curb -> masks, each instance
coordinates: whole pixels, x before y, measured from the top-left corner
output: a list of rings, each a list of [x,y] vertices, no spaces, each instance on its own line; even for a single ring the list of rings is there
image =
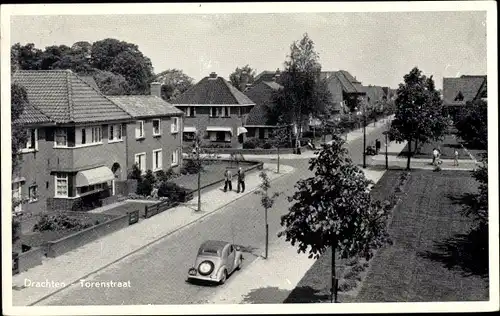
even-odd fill
[[[80,279],[84,279],[132,255],[144,249],[173,234],[191,225],[196,224],[200,220],[206,217],[215,213],[230,204],[244,197],[251,193],[257,189],[257,186],[254,189],[248,190],[246,194],[241,195],[216,209],[203,215],[191,222],[175,229],[171,231],[166,234],[155,239],[142,246],[99,268],[95,269],[95,270],[80,277],[75,281],[68,283],[66,286],[59,288],[55,291],[51,293],[46,295],[39,299],[25,306],[33,306],[64,290],[73,285],[79,282]],[[295,170],[294,168],[288,173],[284,173],[280,174],[275,178],[271,182],[276,180],[280,178],[293,172]],[[260,258],[260,256],[253,261],[254,262]]]

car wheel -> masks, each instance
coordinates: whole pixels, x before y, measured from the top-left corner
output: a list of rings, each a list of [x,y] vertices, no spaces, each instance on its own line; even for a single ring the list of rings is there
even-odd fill
[[[220,283],[221,285],[225,283],[227,279],[227,270],[224,270],[221,278]]]

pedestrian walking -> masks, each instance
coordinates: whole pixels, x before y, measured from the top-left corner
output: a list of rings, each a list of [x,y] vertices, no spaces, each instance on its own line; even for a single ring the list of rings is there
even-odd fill
[[[455,149],[454,154],[454,164],[455,166],[459,166],[458,157],[459,157],[459,153],[457,149]]]
[[[436,165],[436,163],[438,156],[439,152],[438,152],[437,148],[434,148],[432,152],[432,165]]]
[[[238,175],[237,173],[238,178],[237,193],[240,193],[240,188],[242,194],[245,190],[245,176],[244,172],[241,167],[238,170]]]
[[[230,192],[231,190],[232,192],[232,173],[230,169],[226,169],[224,176],[225,178],[224,192],[227,192],[228,187]]]
[[[380,143],[379,139],[376,139],[375,145],[376,149],[376,154],[378,155],[379,152],[381,147],[381,141]]]

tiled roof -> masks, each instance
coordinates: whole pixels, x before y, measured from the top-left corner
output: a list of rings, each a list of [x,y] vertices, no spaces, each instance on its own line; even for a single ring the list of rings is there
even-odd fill
[[[475,99],[480,91],[483,84],[486,84],[487,76],[463,76],[458,78],[443,78],[443,98],[444,104],[451,105],[463,105],[467,102]],[[455,99],[460,92],[463,96],[463,101],[455,101]]]
[[[386,97],[386,93],[384,91],[383,87],[379,86],[365,86],[364,88],[368,97],[370,98],[369,102],[371,103],[369,104],[373,104],[374,102],[382,100],[385,95]]]
[[[189,104],[206,105],[215,104],[248,105],[252,105],[256,104],[244,94],[234,87],[222,77],[212,78],[206,77],[185,92],[171,103],[178,104]]]
[[[350,73],[344,70],[338,70],[340,71],[326,72],[322,72],[322,77],[329,78],[326,80],[332,80],[334,77],[338,79],[342,85],[343,89],[346,93],[366,93],[365,89],[360,82],[353,77]]]
[[[250,111],[247,117],[245,125],[268,125],[268,109],[273,106],[272,99],[273,92],[278,90],[283,87],[277,83],[273,81],[262,81],[252,86],[248,91],[244,92],[250,99],[254,100],[256,104]]]
[[[100,91],[100,90],[95,81],[93,76],[78,76],[92,87],[97,90]]]
[[[276,71],[262,71],[261,73],[257,75],[254,79],[254,84],[256,84],[263,81],[272,81],[272,80],[276,74]]]
[[[160,98],[156,96],[150,95],[131,95],[129,96],[109,96],[109,98],[125,111],[134,117],[141,117],[181,115],[184,113],[182,111],[169,103]]]
[[[13,76],[13,81],[25,87],[28,95],[29,102],[42,113],[52,120],[57,123],[67,123],[72,122],[79,123],[128,119],[130,116],[110,100],[92,87],[75,74],[69,70],[49,70],[47,71],[18,71]]]
[[[50,118],[45,115],[39,110],[31,104],[27,104],[24,108],[23,112],[18,119],[17,119],[12,123],[19,124],[40,124],[51,123],[51,122]]]

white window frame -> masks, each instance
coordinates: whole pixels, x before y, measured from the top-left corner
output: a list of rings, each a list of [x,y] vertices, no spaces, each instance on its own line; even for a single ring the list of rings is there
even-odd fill
[[[179,133],[180,127],[179,128],[180,122],[180,121],[179,117],[172,117],[172,121],[173,121],[171,125],[171,133],[174,134]]]
[[[210,115],[208,116],[213,117],[219,117],[219,107],[212,106],[211,108],[210,106]],[[213,115],[213,109],[215,109],[215,115]]]
[[[110,124],[108,127],[108,143],[120,142],[123,141],[123,125],[121,124]]]
[[[23,148],[22,147],[21,152],[27,153],[25,152],[33,152],[38,150],[38,129],[36,128],[28,128],[27,131],[27,140],[25,148]],[[34,131],[34,141],[31,137],[31,132]],[[33,147],[30,147],[30,145],[33,145]]]
[[[161,119],[153,119],[152,122],[153,136],[160,136],[162,132],[161,125]],[[158,122],[158,132],[155,132],[155,122]]]
[[[175,149],[172,153],[171,160],[172,158],[171,166],[178,166],[179,164],[179,149]]]
[[[91,143],[88,144],[102,144],[102,127],[100,126],[92,126],[91,128],[90,126],[91,134]]]
[[[29,203],[32,203],[38,201],[38,185],[33,184],[35,185],[30,185],[28,188],[28,199]],[[35,188],[35,192],[34,196],[31,194],[32,190],[30,189]]]
[[[141,139],[145,138],[144,127],[144,122],[143,120],[139,120],[137,121],[136,122],[135,133],[136,139]]]
[[[69,195],[69,178],[67,173],[56,173],[54,176],[55,197],[60,198],[67,198]],[[58,191],[58,181],[62,181],[66,183],[66,193],[64,194],[59,194]]]
[[[231,111],[229,106],[226,106],[222,107],[222,117],[230,117]]]
[[[185,111],[186,117],[195,117],[196,115],[196,107],[192,106],[188,107],[186,107],[186,113]]]
[[[163,161],[162,150],[161,148],[152,151],[153,155],[153,164],[152,168],[154,172],[158,171],[163,169]],[[158,156],[155,154],[159,153]],[[158,167],[155,166],[158,164]],[[159,159],[156,158],[158,157]]]
[[[134,163],[138,166],[139,170],[141,170],[142,173],[146,173],[147,169],[146,164],[147,159],[146,152],[141,152],[143,153],[138,153],[134,155]],[[144,163],[143,167],[142,164],[138,164],[139,161],[140,163],[140,159],[137,158],[143,156],[144,156],[144,160],[143,165]]]
[[[56,128],[56,130],[54,132],[54,148],[67,148],[68,146],[68,136],[67,129],[63,128]],[[58,132],[64,132],[60,134],[62,135],[63,133],[66,141],[65,144],[58,144],[57,142]]]

